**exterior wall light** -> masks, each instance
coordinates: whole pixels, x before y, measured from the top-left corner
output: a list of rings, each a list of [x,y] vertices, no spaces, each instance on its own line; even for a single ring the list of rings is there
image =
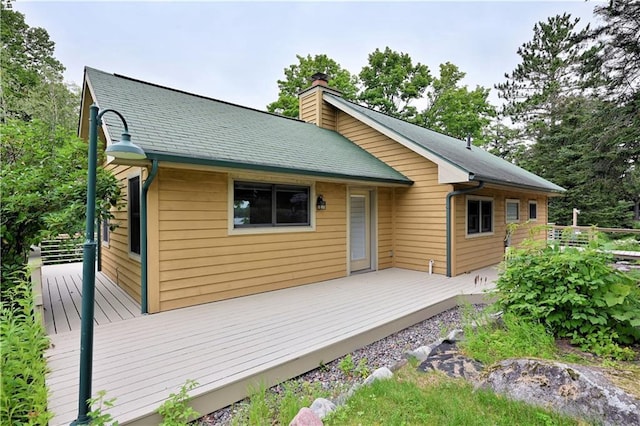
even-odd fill
[[[326,202],[324,199],[322,194],[319,194],[317,198],[317,202],[316,204],[317,210],[326,210]]]

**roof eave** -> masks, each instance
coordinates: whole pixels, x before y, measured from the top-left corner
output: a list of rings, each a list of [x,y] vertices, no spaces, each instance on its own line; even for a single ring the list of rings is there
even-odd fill
[[[366,176],[342,174],[315,170],[297,169],[270,165],[238,162],[228,160],[212,159],[197,157],[193,157],[145,150],[148,159],[162,161],[177,163],[246,170],[277,173],[301,175],[351,181],[378,183],[390,185],[411,186],[414,182],[408,179],[400,179]]]
[[[549,187],[541,187],[530,185],[518,183],[503,181],[498,180],[484,177],[477,175],[471,175],[470,178],[471,181],[483,181],[486,183],[492,184],[504,187],[508,187],[521,190],[526,190],[535,192],[542,193],[549,196],[556,197],[563,196],[566,191],[566,189],[558,187],[560,189],[556,189]]]

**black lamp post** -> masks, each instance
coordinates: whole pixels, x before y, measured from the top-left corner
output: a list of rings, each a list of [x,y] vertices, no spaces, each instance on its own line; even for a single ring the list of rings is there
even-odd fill
[[[126,121],[120,113],[112,109],[107,109],[100,111],[97,105],[93,104],[90,108],[88,159],[87,200],[86,211],[86,234],[83,249],[83,272],[81,318],[81,335],[78,416],[70,425],[89,425],[91,420],[89,417],[92,380],[93,334],[95,286],[95,271],[96,249],[97,245],[94,234],[96,202],[97,144],[97,137],[98,127],[101,123],[101,117],[108,112],[112,112],[118,116],[124,125],[124,131],[119,142],[111,145],[106,149],[106,153],[116,158],[135,160],[147,158],[144,151],[139,147],[132,143]]]

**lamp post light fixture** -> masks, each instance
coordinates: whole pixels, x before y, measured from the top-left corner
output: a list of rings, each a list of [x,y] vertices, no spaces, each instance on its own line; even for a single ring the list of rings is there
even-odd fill
[[[89,416],[92,380],[93,340],[94,307],[95,291],[95,272],[96,250],[97,245],[94,234],[95,228],[97,156],[97,137],[98,127],[101,123],[101,118],[106,112],[111,112],[117,115],[123,123],[124,129],[120,141],[107,147],[106,153],[116,158],[135,160],[140,160],[146,158],[144,151],[139,147],[131,142],[131,138],[126,121],[120,112],[110,109],[100,110],[94,103],[90,108],[88,160],[87,198],[86,213],[86,230],[85,241],[83,245],[83,269],[81,315],[80,367],[79,384],[78,417],[70,425],[89,425],[91,420]]]

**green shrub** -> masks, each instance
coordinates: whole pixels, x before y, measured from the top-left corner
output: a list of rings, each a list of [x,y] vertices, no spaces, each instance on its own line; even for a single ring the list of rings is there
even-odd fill
[[[105,409],[112,408],[115,404],[115,398],[106,399],[106,390],[100,390],[95,397],[91,398],[89,402],[92,410],[87,414],[91,420],[91,426],[119,426],[119,422],[114,420],[112,414],[103,412]]]
[[[47,402],[48,392],[45,382],[47,366],[43,353],[49,345],[41,319],[35,313],[30,282],[26,281],[23,274],[13,276],[14,285],[0,308],[0,338],[2,343],[1,360],[0,419],[8,424],[46,425],[52,416],[47,410]]]
[[[160,426],[185,426],[192,420],[199,416],[198,412],[188,405],[189,399],[188,392],[198,386],[198,383],[193,380],[187,380],[178,393],[171,393],[168,399],[158,408],[158,413],[164,418]]]
[[[623,349],[618,345],[633,344],[640,341],[640,288],[632,276],[616,270],[611,266],[612,260],[608,254],[602,251],[597,241],[583,249],[558,247],[553,245],[537,248],[533,246],[512,250],[505,261],[504,270],[496,284],[496,293],[498,306],[518,317],[542,323],[558,337],[567,337],[583,348],[599,355],[626,358],[632,355],[632,351]]]

